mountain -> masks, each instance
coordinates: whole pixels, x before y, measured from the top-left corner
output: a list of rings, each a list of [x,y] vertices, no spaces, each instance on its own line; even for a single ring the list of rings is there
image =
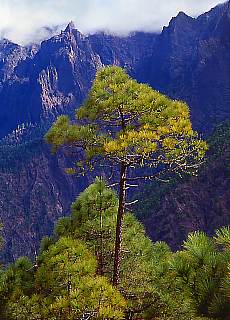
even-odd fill
[[[196,18],[192,18],[181,12],[158,34],[138,32],[125,37],[119,37],[102,33],[91,35],[84,35],[77,30],[72,22],[61,33],[47,40],[42,42],[40,46],[21,47],[6,40],[0,41],[0,100],[1,104],[0,119],[0,137],[4,136],[22,123],[35,123],[48,118],[52,119],[59,113],[71,113],[75,107],[82,103],[92,83],[96,72],[102,65],[115,64],[126,68],[131,75],[141,82],[146,82],[155,88],[174,98],[185,100],[190,105],[192,118],[195,128],[202,132],[207,133],[211,131],[215,125],[229,116],[230,80],[230,36],[228,31],[230,27],[230,2],[227,2]]]
[[[75,196],[89,183],[90,177],[80,180],[64,175],[65,160],[64,155],[51,156],[48,147],[44,145],[42,136],[56,116],[61,113],[72,114],[75,107],[79,106],[85,98],[94,78],[96,71],[104,65],[115,64],[126,68],[130,75],[138,80],[149,84],[173,98],[183,99],[190,104],[193,126],[202,133],[208,134],[218,123],[230,117],[230,38],[228,30],[230,30],[230,1],[194,19],[181,12],[158,34],[137,32],[125,37],[121,37],[100,33],[92,35],[82,35],[71,22],[65,30],[40,44],[23,47],[4,39],[0,41],[0,137],[8,136],[0,142],[0,179],[1,183],[0,198],[0,216],[5,226],[4,233],[6,244],[2,259],[9,261],[23,254],[33,254],[42,236],[51,232],[55,220],[60,216],[68,214],[70,205]],[[143,211],[150,198],[155,201],[157,193],[159,199],[151,205],[147,218],[143,219],[152,238],[167,240],[175,249],[184,238],[185,233],[199,227],[211,232],[219,225],[229,223],[229,207],[228,202],[229,182],[226,169],[226,154],[211,162],[198,177],[177,185],[177,194],[170,190],[153,192],[149,190],[144,192],[145,201],[141,204]],[[186,217],[182,218],[181,209]]]
[[[33,139],[23,138],[23,141],[13,142],[9,139],[0,145],[0,216],[4,225],[3,236],[6,243],[3,252],[0,256],[2,261],[13,261],[17,258],[26,254],[30,256],[34,256],[38,250],[38,245],[41,239],[44,235],[52,233],[55,221],[61,216],[69,214],[71,202],[75,199],[76,195],[87,187],[92,180],[88,180],[87,176],[83,179],[77,180],[65,173],[64,169],[70,165],[64,154],[58,154],[58,156],[51,156],[48,146],[43,142],[38,128],[30,130],[34,133]]]
[[[142,66],[140,72],[139,80],[146,82],[158,90],[165,93],[173,98],[184,100],[190,105],[191,109],[192,121],[196,129],[206,133],[211,131],[215,125],[229,117],[230,83],[230,17],[230,2],[227,2],[198,17],[197,19],[192,18],[181,12],[174,18],[170,21],[169,26],[164,28],[162,32],[157,38],[154,51],[150,56],[145,58]]]
[[[7,69],[9,72],[0,78],[2,85],[0,89],[0,99],[1,103],[0,120],[0,137],[4,136],[16,128],[22,123],[38,123],[42,120],[48,119],[49,120],[54,119],[59,113],[71,113],[84,99],[91,86],[97,70],[105,64],[116,64],[124,66],[131,70],[138,64],[145,52],[151,50],[156,35],[137,33],[130,37],[122,38],[101,34],[86,36],[82,34],[70,23],[64,31],[48,40],[42,42],[41,47],[31,50],[18,46],[9,42],[8,47],[12,47],[13,54],[8,56],[10,66],[12,67]],[[8,49],[3,46],[3,62]]]

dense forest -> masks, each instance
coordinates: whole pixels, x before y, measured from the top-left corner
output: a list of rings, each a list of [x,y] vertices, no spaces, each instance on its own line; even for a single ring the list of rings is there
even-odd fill
[[[140,198],[139,180],[141,189],[149,181],[154,180],[154,186],[150,182],[142,194],[155,190],[155,206],[162,199],[162,195],[186,180],[188,175],[196,175],[205,170],[211,161],[227,150],[229,131],[228,123],[219,127],[210,141],[206,142],[192,129],[188,106],[183,102],[172,100],[149,87],[133,80],[119,67],[106,67],[99,71],[86,101],[76,114],[76,122],[65,116],[59,117],[46,134],[46,141],[52,145],[54,153],[63,148],[67,155],[77,156],[72,167],[66,169],[66,173],[84,176],[89,171],[99,175],[92,184],[79,194],[73,203],[69,215],[58,220],[51,236],[42,238],[38,255],[33,260],[24,256],[7,266],[2,266],[0,273],[0,319],[5,320],[23,319],[32,320],[57,319],[61,320],[112,319],[156,319],[198,320],[229,319],[230,309],[230,227],[224,226],[216,230],[214,235],[210,236],[199,230],[188,234],[181,247],[175,252],[163,241],[152,242],[145,233],[144,227],[137,219],[140,210],[135,201],[128,203],[126,190],[133,189],[132,194]],[[210,156],[208,152],[208,143],[212,151]],[[145,215],[146,207],[141,214]]]
[[[111,286],[113,267],[113,252],[115,236],[118,201],[116,194],[112,189],[108,188],[103,180],[97,178],[95,182],[79,195],[72,206],[70,216],[62,218],[57,222],[53,235],[42,240],[39,254],[33,262],[26,257],[20,258],[1,272],[0,283],[0,291],[1,303],[0,309],[1,319],[135,319],[229,319],[230,307],[230,230],[227,226],[217,231],[214,237],[210,237],[199,231],[189,234],[181,249],[173,253],[165,242],[152,243],[145,233],[143,227],[133,214],[126,212],[124,220],[121,272],[121,282],[118,288]]]

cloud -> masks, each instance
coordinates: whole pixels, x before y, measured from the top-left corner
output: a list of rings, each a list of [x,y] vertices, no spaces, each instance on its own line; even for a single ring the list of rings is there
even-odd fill
[[[201,0],[199,1],[189,0],[95,0],[0,0],[0,36],[5,37],[17,43],[23,44],[27,44],[31,42],[37,42],[51,35],[50,30],[46,27],[51,27],[55,33],[61,29],[72,19],[80,31],[87,33],[102,30],[120,34],[126,34],[132,31],[140,30],[145,31],[160,31],[163,26],[167,25],[172,16],[176,16],[179,11],[183,11],[189,15],[196,16],[201,13],[207,11],[216,5],[218,0]]]

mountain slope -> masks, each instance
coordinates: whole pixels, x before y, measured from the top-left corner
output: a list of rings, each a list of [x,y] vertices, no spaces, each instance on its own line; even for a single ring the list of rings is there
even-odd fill
[[[83,179],[77,180],[65,174],[64,169],[68,166],[64,155],[51,156],[49,148],[43,144],[41,140],[29,142],[24,146],[22,144],[17,146],[8,146],[9,150],[9,154],[8,161],[0,160],[0,216],[4,226],[3,235],[5,242],[3,253],[1,255],[2,261],[13,261],[18,257],[24,255],[34,256],[38,249],[38,245],[42,237],[52,233],[55,221],[60,217],[69,213],[71,203],[75,198],[76,194],[84,190],[89,184],[87,177]],[[5,153],[8,152],[4,146]]]
[[[208,234],[212,235],[217,228],[230,224],[230,129],[230,122],[217,128],[210,140],[210,148],[207,161],[204,165],[197,177],[193,177],[182,183],[177,183],[176,187],[172,186],[167,190],[162,192],[158,199],[154,198],[158,189],[149,187],[143,189],[141,196],[142,200],[138,209],[140,215],[145,215],[149,216],[143,220],[149,235],[154,241],[163,240],[170,244],[176,250],[186,238],[188,233],[197,230],[203,230]],[[146,207],[145,211],[142,207]]]
[[[9,59],[14,66],[2,79],[2,87],[0,90],[1,109],[0,114],[0,137],[5,135],[13,130],[22,123],[35,123],[45,119],[54,119],[59,113],[69,113],[73,112],[74,108],[80,104],[86,96],[91,86],[97,70],[104,64],[115,64],[126,66],[130,71],[134,69],[136,64],[141,58],[145,51],[150,51],[155,39],[155,35],[138,33],[126,38],[108,36],[102,33],[92,36],[85,36],[75,29],[71,22],[62,33],[46,41],[43,41],[40,47],[34,55],[30,55],[18,56],[18,60],[9,57]],[[17,46],[21,51],[26,52],[26,48],[21,48]],[[10,44],[12,47],[17,45]]]

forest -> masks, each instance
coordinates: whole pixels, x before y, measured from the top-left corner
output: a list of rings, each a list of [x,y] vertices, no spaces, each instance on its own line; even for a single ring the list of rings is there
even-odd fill
[[[141,196],[141,188],[146,184],[150,189],[152,183],[172,188],[179,179],[183,180],[192,175],[196,176],[208,162],[208,149],[214,147],[216,156],[221,151],[227,136],[222,133],[207,142],[201,138],[197,132],[192,129],[189,108],[184,102],[172,100],[144,84],[140,84],[130,78],[123,69],[116,67],[105,67],[99,71],[87,98],[81,108],[77,110],[75,121],[66,116],[60,116],[46,134],[45,139],[52,147],[53,152],[65,151],[66,157],[70,156],[73,165],[66,169],[66,173],[81,177],[90,172],[96,177],[94,182],[78,195],[71,207],[69,216],[57,220],[52,236],[42,238],[38,255],[32,260],[27,257],[21,257],[8,266],[2,266],[0,277],[0,318],[4,320],[23,319],[83,320],[90,319],[142,319],[151,320],[176,319],[180,320],[192,319],[196,320],[229,319],[230,311],[230,228],[226,226],[219,228],[212,237],[199,230],[189,234],[178,251],[171,249],[168,244],[162,241],[152,242],[146,234],[144,227],[137,218],[135,195]],[[229,133],[229,125],[224,132]],[[159,186],[159,195],[163,191]]]

